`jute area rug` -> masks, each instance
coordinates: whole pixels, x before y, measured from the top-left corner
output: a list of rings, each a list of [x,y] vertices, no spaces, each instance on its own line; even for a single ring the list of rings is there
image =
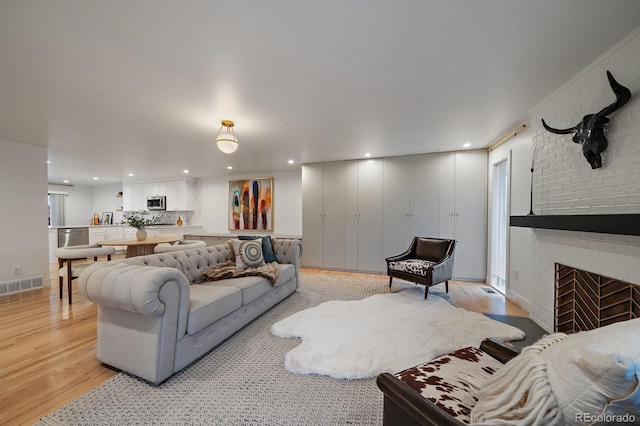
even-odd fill
[[[293,374],[284,369],[285,354],[300,344],[300,339],[284,339],[273,336],[269,330],[273,324],[295,313],[330,300],[358,300],[377,294],[389,293],[387,277],[348,277],[329,273],[302,273],[299,290],[254,321],[199,360],[156,387],[125,373],[121,373],[39,421],[37,425],[228,425],[243,424],[272,425],[333,425],[342,424],[375,425],[382,424],[383,397],[375,383],[375,378],[356,380],[338,380],[323,376]],[[448,298],[442,285],[431,287],[429,299]],[[394,280],[393,293],[419,286]]]

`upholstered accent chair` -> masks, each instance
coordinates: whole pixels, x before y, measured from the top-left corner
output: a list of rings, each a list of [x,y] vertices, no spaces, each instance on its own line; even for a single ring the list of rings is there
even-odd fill
[[[98,245],[79,245],[77,246],[71,246],[54,249],[53,254],[58,258],[59,268],[59,291],[60,299],[63,299],[63,279],[67,278],[68,296],[69,305],[72,305],[72,280],[78,278],[81,272],[85,270],[92,262],[78,263],[78,261],[93,258],[93,262],[98,261],[99,257],[106,257],[106,261],[110,261],[112,256],[116,251],[114,247],[102,247]]]
[[[424,237],[414,237],[409,247],[404,253],[386,258],[387,266],[387,274],[389,278],[389,286],[391,288],[393,277],[395,277],[419,284],[425,285],[425,299],[427,299],[429,287],[444,282],[446,291],[448,292],[448,282],[452,277],[455,244],[455,240]]]

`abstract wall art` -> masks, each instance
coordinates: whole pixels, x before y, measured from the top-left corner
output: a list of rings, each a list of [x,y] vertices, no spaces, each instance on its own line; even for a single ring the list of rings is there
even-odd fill
[[[228,222],[228,228],[231,230],[244,230],[273,231],[273,177],[264,177],[229,181],[229,196],[228,203],[229,207]]]

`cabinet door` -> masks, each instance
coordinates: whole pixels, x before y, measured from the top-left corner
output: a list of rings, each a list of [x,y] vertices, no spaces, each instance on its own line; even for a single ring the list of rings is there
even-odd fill
[[[454,153],[443,153],[438,155],[438,159],[439,187],[440,213],[439,238],[456,239],[455,220],[455,157]]]
[[[125,211],[129,211],[134,210],[134,198],[133,185],[129,184],[123,184],[123,210]]]
[[[358,270],[376,272],[382,272],[384,268],[384,262],[382,248],[382,239],[383,217],[382,213],[383,199],[383,161],[379,159],[358,160],[358,211],[357,215],[358,231]]]
[[[166,205],[166,210],[171,211],[175,211],[179,210],[179,186],[178,181],[170,181],[165,183]]]
[[[440,234],[440,154],[423,154],[411,156],[411,184],[410,199],[411,205],[410,228],[410,236],[427,237],[438,237]],[[407,241],[405,248],[408,248],[410,241]]]
[[[323,194],[324,176],[322,163],[302,165],[302,197],[303,201],[302,208],[304,252],[303,261],[305,267],[323,267],[324,263],[323,254]]]
[[[353,270],[358,270],[358,161],[345,161],[346,185],[346,195],[345,199],[346,209],[346,221],[345,225],[346,233],[346,269]]]
[[[151,182],[147,184],[147,195],[150,196],[154,196],[158,195],[161,196],[166,195],[165,192],[165,182]]]
[[[408,248],[411,241],[411,212],[412,182],[412,159],[409,155],[401,157],[390,157],[383,160],[383,232],[383,254],[384,258],[402,253]]]
[[[147,208],[146,202],[148,194],[147,193],[147,184],[133,184],[133,210],[146,210]]]
[[[346,240],[345,236],[346,228],[346,171],[345,162],[342,161],[338,162],[324,163],[323,206],[323,263],[325,268],[344,269],[346,266]]]
[[[455,235],[457,242],[454,266],[454,276],[463,279],[486,280],[487,238],[487,152],[483,150],[456,152],[455,157]]]

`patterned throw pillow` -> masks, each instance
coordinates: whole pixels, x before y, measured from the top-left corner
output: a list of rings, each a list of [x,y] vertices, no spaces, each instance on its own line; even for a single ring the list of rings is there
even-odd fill
[[[236,268],[241,269],[254,268],[266,265],[265,264],[262,249],[262,243],[261,239],[256,240],[232,240],[236,261]]]

